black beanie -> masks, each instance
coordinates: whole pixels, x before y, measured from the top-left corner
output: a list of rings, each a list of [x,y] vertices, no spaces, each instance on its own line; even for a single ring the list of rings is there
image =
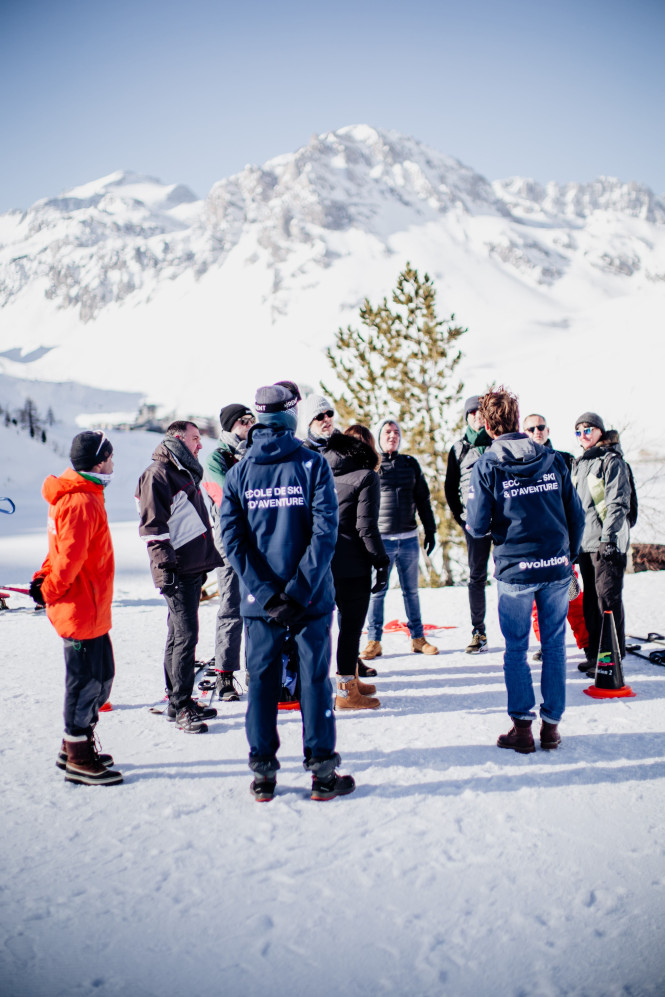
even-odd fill
[[[102,431],[85,431],[75,436],[72,442],[70,452],[70,460],[73,468],[78,471],[89,471],[95,466],[105,461],[113,452],[112,444]]]
[[[221,427],[223,431],[230,432],[236,421],[246,416],[253,416],[252,411],[245,405],[238,403],[230,403],[221,409],[219,418]]]

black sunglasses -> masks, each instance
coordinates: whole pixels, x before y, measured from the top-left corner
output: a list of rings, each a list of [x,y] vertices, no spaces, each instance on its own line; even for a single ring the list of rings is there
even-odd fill
[[[326,417],[332,418],[334,415],[334,410],[328,410],[316,416],[315,416],[313,421],[322,421]]]
[[[527,427],[525,431],[533,434],[536,430],[542,432],[547,428],[545,424],[540,424],[535,426]]]

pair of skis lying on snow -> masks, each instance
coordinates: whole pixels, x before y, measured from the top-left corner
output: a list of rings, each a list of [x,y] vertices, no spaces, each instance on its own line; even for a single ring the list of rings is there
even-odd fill
[[[629,635],[632,640],[639,641],[640,643],[626,646],[626,651],[653,664],[658,665],[665,666],[665,635],[655,632],[649,632],[646,637],[634,635]],[[658,644],[663,646],[663,650],[657,649],[642,654],[642,643]]]

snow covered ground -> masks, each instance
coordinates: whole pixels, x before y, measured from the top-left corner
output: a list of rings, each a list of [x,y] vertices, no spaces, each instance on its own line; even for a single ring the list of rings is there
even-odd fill
[[[462,653],[470,632],[465,588],[422,591],[424,620],[445,628],[433,637],[442,652],[434,659],[411,655],[405,636],[386,636],[377,681],[380,711],[338,717],[338,748],[358,787],[352,796],[323,805],[308,800],[309,777],[302,770],[299,714],[280,715],[281,769],[276,800],[259,807],[250,796],[244,723],[245,701],[223,705],[207,736],[187,736],[147,709],[161,694],[165,607],[153,585],[120,475],[108,490],[117,560],[113,637],[117,670],[110,713],[102,715],[98,733],[126,778],[122,787],[94,788],[66,784],[54,763],[62,731],[63,667],[61,640],[23,596],[12,597],[14,611],[0,613],[3,688],[0,782],[3,804],[0,971],[7,997],[151,997],[177,995],[350,995],[592,997],[661,995],[665,989],[665,956],[662,943],[665,900],[665,669],[629,657],[625,675],[637,696],[598,703],[582,693],[590,683],[575,667],[580,658],[570,634],[568,704],[559,751],[522,756],[495,748],[496,735],[508,729],[494,586],[488,590],[489,652],[474,659]],[[27,485],[15,517],[0,516],[0,583],[24,584],[45,553],[45,505],[27,502]],[[628,632],[665,631],[665,572],[626,577]],[[212,655],[216,601],[202,606],[199,657]],[[130,434],[133,462],[140,471],[156,439]],[[387,619],[404,618],[399,590],[388,593]]]

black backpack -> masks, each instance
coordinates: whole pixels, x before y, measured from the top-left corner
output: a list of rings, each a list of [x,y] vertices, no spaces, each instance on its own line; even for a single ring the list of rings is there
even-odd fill
[[[627,518],[629,526],[632,529],[636,524],[638,516],[638,501],[636,487],[633,473],[630,464],[625,460],[625,465],[627,470],[630,483],[631,494],[630,495],[630,506]]]

